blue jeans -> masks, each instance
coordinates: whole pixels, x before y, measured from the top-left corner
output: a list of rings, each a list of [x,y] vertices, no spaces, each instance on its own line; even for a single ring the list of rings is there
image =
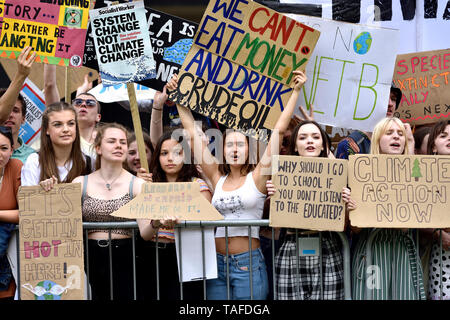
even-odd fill
[[[9,284],[12,277],[11,268],[8,260],[6,255],[10,238],[15,227],[15,224],[9,223],[0,223],[0,291],[8,289]]]
[[[229,270],[230,300],[251,300],[250,279],[250,252],[246,252],[239,254],[228,256]],[[268,279],[265,261],[261,249],[252,250],[252,276],[253,300],[266,300],[268,293]],[[207,300],[227,300],[227,265],[226,256],[217,252],[218,278],[207,281]]]

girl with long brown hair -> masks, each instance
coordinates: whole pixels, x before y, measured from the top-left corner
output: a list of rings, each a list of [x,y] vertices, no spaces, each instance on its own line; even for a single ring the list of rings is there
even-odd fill
[[[82,174],[90,173],[91,167],[91,159],[83,154],[80,147],[80,137],[75,108],[63,102],[58,102],[49,105],[44,112],[42,117],[41,134],[41,144],[39,153],[36,153],[29,156],[23,167],[21,177],[23,186],[41,185],[47,191],[51,189],[55,183],[70,183],[76,177]]]
[[[209,151],[206,141],[199,139],[193,117],[189,109],[177,105],[178,111],[184,127],[191,137],[193,149],[202,152],[194,152],[204,174],[212,184],[214,191],[212,203],[219,212],[223,215],[225,220],[229,219],[234,220],[261,219],[263,214],[263,208],[267,193],[266,182],[270,176],[271,156],[278,153],[283,135],[288,126],[296,105],[300,90],[306,80],[305,74],[300,71],[293,71],[293,89],[289,100],[274,127],[272,135],[260,161],[254,166],[248,161],[251,157],[248,137],[239,131],[228,131],[223,141],[223,159],[217,159]],[[230,227],[227,231],[223,228],[218,228],[215,234],[218,270],[218,278],[207,281],[207,296],[208,300],[243,299],[251,299],[262,300],[266,299],[268,292],[268,282],[266,266],[260,247],[259,234],[259,227]],[[178,78],[175,74],[166,87],[171,91],[176,91],[178,84]],[[228,274],[225,262],[230,261]],[[277,146],[272,146],[272,141],[278,141]],[[229,284],[227,277],[229,275]]]

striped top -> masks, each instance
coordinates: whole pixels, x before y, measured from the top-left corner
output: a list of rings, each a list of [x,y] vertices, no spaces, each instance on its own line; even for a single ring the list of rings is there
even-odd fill
[[[174,229],[159,228],[158,233],[158,237],[170,240],[174,243],[175,239]],[[192,177],[192,182],[195,182],[199,183],[200,187],[200,192],[205,191],[210,191],[210,190],[206,182],[202,179],[194,177],[193,179]],[[154,236],[152,240],[152,241],[156,241],[156,236]]]
[[[411,229],[406,232],[398,229],[363,229],[356,246],[352,264],[352,294],[354,300],[366,300],[366,288],[372,291],[372,299],[377,300],[426,300],[423,278],[423,273],[422,268],[412,236],[412,231]],[[374,236],[371,248],[372,266],[366,266],[366,244],[370,236]]]

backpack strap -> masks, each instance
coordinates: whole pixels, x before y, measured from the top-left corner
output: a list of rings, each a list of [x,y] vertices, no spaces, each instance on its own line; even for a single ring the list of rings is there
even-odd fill
[[[84,155],[85,157],[86,165],[85,169],[86,175],[92,173],[92,160],[90,156],[88,155]]]
[[[133,192],[133,187],[134,181],[136,177],[136,176],[133,175],[130,181],[129,190],[129,194],[131,199],[135,198],[134,197]]]
[[[353,139],[358,146],[360,150],[359,153],[363,154],[367,154],[370,153],[370,143],[371,143],[367,136],[362,133],[361,131],[357,130],[355,130],[348,136]]]
[[[88,175],[84,175],[86,176],[83,176],[83,181],[82,198],[82,204],[84,203],[84,199],[86,194],[87,185],[88,181]]]

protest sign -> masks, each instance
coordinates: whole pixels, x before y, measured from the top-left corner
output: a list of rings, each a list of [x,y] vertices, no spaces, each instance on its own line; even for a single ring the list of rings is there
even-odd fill
[[[275,8],[280,7],[285,12],[314,16],[341,21],[343,21],[399,30],[398,45],[399,54],[421,51],[436,50],[450,48],[450,37],[448,37],[448,31],[450,27],[450,6],[448,0],[428,0],[394,1],[390,0],[384,1],[361,0],[351,1],[343,0],[339,1],[333,0],[282,0],[278,1],[265,1]],[[394,42],[390,39],[386,39],[386,44],[390,46]]]
[[[81,203],[81,191],[80,184],[58,184],[49,192],[44,191],[40,186],[31,186],[21,187],[18,194],[19,209],[20,249],[20,272],[21,300],[69,300],[84,299],[84,266]]]
[[[45,106],[44,96],[43,92],[38,89],[33,82],[31,82],[27,77],[20,93],[24,100],[26,105],[26,109],[25,122],[21,127],[19,132],[19,136],[25,144],[31,145],[39,136],[40,134],[42,115],[46,107]]]
[[[377,122],[386,116],[395,59],[397,52],[397,44],[398,34],[397,30],[381,28],[349,23],[302,15],[289,15],[299,21],[320,31],[321,35],[306,69],[308,80],[303,87],[298,102],[309,109],[310,104],[314,105],[314,118],[319,123],[336,127],[355,129],[366,131],[374,127]],[[386,46],[386,39],[389,39],[389,46]],[[298,110],[294,111],[299,114]]]
[[[409,54],[398,55],[396,61],[394,74],[393,78],[396,85],[402,92],[402,98],[398,109],[394,115],[405,122],[413,124],[422,124],[435,122],[448,118],[450,114],[450,86],[449,82],[450,74],[450,49],[442,50],[421,52],[417,52]]]
[[[87,92],[95,96],[98,101],[108,103],[123,101],[128,101],[129,99],[127,88],[126,84],[119,84],[111,86],[105,86],[101,83]],[[149,101],[153,99],[155,94],[155,90],[136,83],[134,85],[137,100]]]
[[[270,227],[284,227],[323,231],[343,231],[345,223],[345,206],[342,200],[342,190],[347,184],[347,160],[291,156],[276,156],[272,160],[272,180],[277,192],[270,199]]]
[[[37,54],[36,61],[46,63],[67,66],[81,67],[87,28],[90,0],[66,1],[4,0],[0,5],[0,23],[1,27],[0,42],[0,57],[16,59],[24,47],[31,46]]]
[[[153,53],[153,57],[155,61],[156,74],[155,78],[138,81],[139,84],[161,91],[168,80],[170,80],[173,74],[178,72],[190,47],[197,28],[197,24],[190,21],[155,10],[149,7],[145,7],[146,11],[147,23],[151,41]],[[98,70],[98,67],[93,38],[88,34],[86,41],[84,60],[84,65]]]
[[[168,217],[176,217],[181,220],[192,221],[197,221],[202,220],[209,221],[222,220],[223,217],[200,192],[199,184],[196,182],[180,182],[176,183],[147,183],[143,185],[142,192],[131,201],[110,215],[120,217],[142,219],[164,219]]]
[[[115,84],[135,82],[155,77],[155,62],[153,58],[152,47],[146,21],[145,8],[142,1],[138,1],[125,4],[119,4],[106,8],[90,10],[92,26],[92,30],[101,79],[104,86]]]
[[[352,198],[356,201],[357,209],[350,212],[351,225],[359,227],[400,228],[450,228],[450,216],[448,212],[448,205],[450,181],[450,156],[403,156],[381,155],[355,155],[349,157],[349,186],[352,191]]]
[[[192,46],[185,59],[179,74],[178,89],[170,94],[169,99],[179,104],[219,122],[229,128],[234,128],[261,140],[267,140],[267,129],[272,129],[288,101],[292,90],[293,70],[304,70],[320,34],[317,30],[302,24],[256,2],[244,0],[211,0],[201,21]]]

